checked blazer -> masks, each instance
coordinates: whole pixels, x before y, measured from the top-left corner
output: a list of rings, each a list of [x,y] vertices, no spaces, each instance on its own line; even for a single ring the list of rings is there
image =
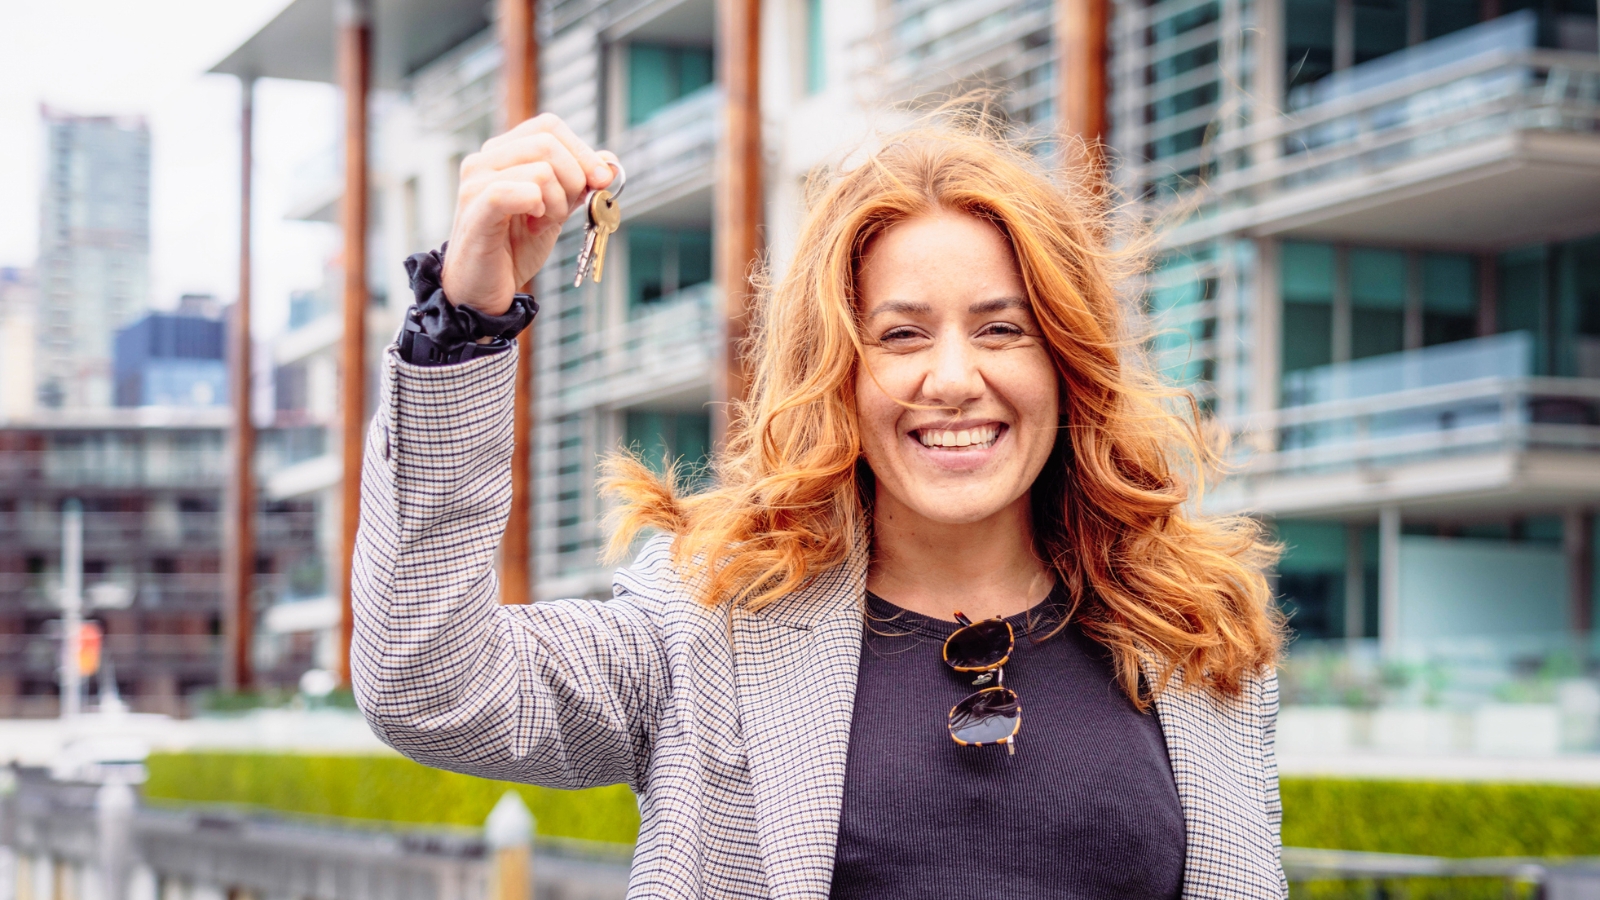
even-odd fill
[[[379,738],[421,763],[492,778],[572,789],[625,782],[637,793],[642,822],[629,885],[629,898],[825,898],[830,888],[863,623],[867,550],[761,611],[701,605],[670,564],[667,538],[648,543],[632,566],[617,573],[610,601],[563,600],[520,606],[499,606],[493,561],[509,508],[514,351],[451,366],[414,367],[388,352],[382,395],[365,450],[361,518],[354,559],[352,681],[360,707]],[[1277,703],[1276,679],[1268,673],[1235,701],[1173,687],[1156,699],[1187,829],[1184,898],[1280,898],[1287,894],[1280,860],[1278,783],[1273,748]]]

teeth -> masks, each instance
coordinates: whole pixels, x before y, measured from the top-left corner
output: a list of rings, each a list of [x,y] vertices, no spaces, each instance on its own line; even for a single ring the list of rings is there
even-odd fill
[[[997,438],[999,429],[996,424],[984,427],[959,431],[923,429],[918,432],[918,438],[924,446],[937,447],[949,447],[988,446]]]

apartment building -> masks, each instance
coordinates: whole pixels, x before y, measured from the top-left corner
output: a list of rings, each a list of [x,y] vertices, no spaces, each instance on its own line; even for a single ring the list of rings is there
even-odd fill
[[[1131,0],[1113,3],[1108,28],[1108,153],[1117,190],[1158,228],[1160,252],[1143,294],[1161,329],[1151,344],[1155,363],[1236,436],[1235,475],[1209,496],[1207,509],[1263,516],[1288,547],[1276,578],[1302,660],[1323,660],[1318,672],[1284,670],[1291,702],[1487,701],[1517,695],[1572,719],[1557,693],[1581,705],[1595,598],[1594,513],[1600,490],[1600,66],[1593,4],[1559,0]],[[618,445],[695,465],[709,445],[713,369],[723,330],[712,259],[712,192],[721,119],[713,0],[555,0],[540,6],[541,105],[623,159],[630,174],[603,284],[570,285],[580,234],[571,228],[539,282],[535,542],[540,597],[606,593],[595,463]],[[1001,114],[1047,159],[1057,158],[1057,4],[1040,0],[775,1],[764,4],[761,42],[767,250],[780,273],[803,211],[805,179],[933,101],[979,87],[995,89]],[[398,260],[448,236],[459,160],[500,128],[500,46],[488,21],[389,81],[376,122],[377,270],[390,298],[407,296]],[[1546,745],[1590,746],[1582,726],[1540,727]],[[1402,662],[1438,678],[1392,676]]]
[[[0,426],[0,717],[55,715],[58,709],[59,626],[64,503],[71,498],[82,504],[85,616],[102,624],[106,680],[90,683],[91,698],[113,679],[122,698],[136,711],[188,713],[195,693],[216,688],[221,682],[223,589],[221,574],[226,408],[149,407],[51,415]],[[321,574],[322,557],[316,552],[315,508],[302,500],[265,501],[257,510],[256,609],[307,593]],[[294,429],[269,429],[261,434],[258,464],[264,476],[283,466],[309,436]],[[303,663],[287,677],[296,678],[309,663],[265,647],[257,662],[269,683],[279,670]]]

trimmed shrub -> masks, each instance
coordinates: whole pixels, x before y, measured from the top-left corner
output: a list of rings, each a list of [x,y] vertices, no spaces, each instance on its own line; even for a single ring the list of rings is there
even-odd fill
[[[570,791],[493,781],[427,767],[397,756],[334,756],[251,753],[157,753],[149,757],[145,797],[155,803],[218,803],[272,812],[404,823],[481,827],[496,802],[510,788],[521,795],[536,818],[539,835],[632,845],[638,839],[639,815],[634,795],[625,785]]]
[[[1600,788],[1559,785],[1397,781],[1317,778],[1283,778],[1281,783],[1284,809],[1283,842],[1288,846],[1458,857],[1600,855]]]

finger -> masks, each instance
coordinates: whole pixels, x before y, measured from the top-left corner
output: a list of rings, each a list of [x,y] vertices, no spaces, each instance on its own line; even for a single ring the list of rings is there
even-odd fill
[[[588,176],[590,187],[600,188],[609,183],[613,173],[600,156],[587,142],[582,139],[559,117],[553,114],[545,113],[523,122],[504,134],[485,142],[484,150],[498,149],[502,144],[511,144],[522,138],[538,134],[550,134],[568,148]]]
[[[577,204],[587,187],[583,174],[576,161],[562,149],[558,158],[522,164],[480,175],[463,187],[463,193],[473,196],[478,192],[499,181],[514,181],[537,183],[544,179],[552,180],[556,185],[562,201],[558,204],[552,205],[546,214],[563,220],[570,209]]]
[[[468,207],[465,216],[469,233],[490,231],[496,226],[515,216],[543,217],[546,212],[546,198],[543,186],[537,183],[524,181],[498,181],[485,187]]]

